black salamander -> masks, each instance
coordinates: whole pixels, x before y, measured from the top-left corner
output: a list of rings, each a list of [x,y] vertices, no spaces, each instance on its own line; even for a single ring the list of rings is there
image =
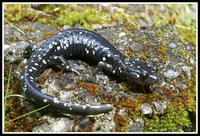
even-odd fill
[[[146,85],[150,85],[158,82],[158,78],[156,74],[156,67],[151,67],[148,63],[138,60],[140,59],[129,59],[122,54],[112,45],[104,38],[98,34],[94,32],[88,30],[82,29],[70,29],[68,30],[62,31],[54,35],[48,40],[36,51],[36,48],[33,46],[28,47],[24,52],[26,56],[30,51],[34,51],[31,56],[24,68],[22,72],[21,81],[21,85],[23,89],[25,96],[31,101],[37,104],[41,105],[45,105],[50,104],[50,108],[56,109],[62,112],[72,114],[80,114],[85,115],[94,114],[98,114],[109,111],[113,108],[112,104],[93,105],[85,104],[79,104],[61,100],[50,95],[42,93],[38,87],[36,83],[37,78],[40,74],[49,65],[59,65],[63,67],[67,71],[72,71],[79,75],[81,74],[76,70],[84,69],[84,67],[79,66],[70,64],[66,59],[67,58],[74,55],[87,58],[93,61],[98,63],[96,71],[96,80],[103,79],[108,79],[107,76],[102,76],[102,68],[118,76],[123,80],[128,80],[134,83],[139,84]]]

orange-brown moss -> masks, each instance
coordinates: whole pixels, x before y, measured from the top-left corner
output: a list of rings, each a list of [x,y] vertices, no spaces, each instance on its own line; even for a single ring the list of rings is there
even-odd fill
[[[44,84],[46,80],[46,78],[47,80],[49,76],[53,76],[57,74],[60,75],[60,72],[56,73],[54,71],[50,71],[50,73],[47,69],[47,71],[45,70],[38,78],[38,83],[40,84]],[[47,72],[47,73],[46,74],[46,72]]]
[[[36,126],[41,124],[45,122],[43,121],[39,121],[35,118],[26,116],[16,120],[9,123],[6,123],[7,122],[18,117],[27,113],[28,113],[25,107],[22,107],[20,101],[19,97],[15,97],[9,97],[7,98],[5,115],[5,126],[4,131],[7,132],[32,132],[32,129]],[[20,83],[20,80],[15,78],[12,78],[12,73],[14,69],[18,66],[14,65],[13,64],[13,68],[11,74],[10,84],[8,92],[8,95],[15,94],[21,94],[22,91]],[[8,74],[5,74],[9,72],[9,65],[5,65],[4,70],[4,79],[5,85],[7,82]],[[5,63],[7,63],[6,61]],[[5,89],[4,90],[5,92]]]
[[[79,128],[79,129],[75,131],[75,127],[78,125],[79,119],[78,118],[74,118],[73,123],[72,130],[70,131],[69,129],[68,132],[93,132],[93,129],[92,128],[94,127],[95,119],[94,118],[90,118],[91,121],[89,123],[85,128]]]
[[[78,87],[82,87],[81,86],[88,91],[88,93],[92,95],[96,95],[98,90],[98,85],[94,84],[90,83],[92,84],[85,83],[78,81],[76,82]]]
[[[126,132],[127,129],[129,124],[129,120],[126,118],[119,114],[115,114],[114,118],[115,126],[115,131],[118,132]]]
[[[170,89],[165,89],[164,92],[165,93],[167,98],[170,99],[174,98],[175,97],[175,93],[172,93],[174,92]]]

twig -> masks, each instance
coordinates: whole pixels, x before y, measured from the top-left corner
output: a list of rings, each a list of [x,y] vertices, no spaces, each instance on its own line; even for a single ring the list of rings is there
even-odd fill
[[[23,32],[23,31],[16,27],[6,19],[4,17],[4,20],[8,23],[14,28],[18,30],[20,32],[26,36],[27,36],[26,33]]]
[[[128,17],[123,11],[122,9],[115,7],[112,8],[113,10],[116,9],[123,13],[127,20],[134,26],[136,26]]]

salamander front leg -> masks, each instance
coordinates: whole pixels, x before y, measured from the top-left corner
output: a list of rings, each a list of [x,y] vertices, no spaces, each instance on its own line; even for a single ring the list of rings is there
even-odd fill
[[[108,80],[108,77],[102,74],[102,72],[103,68],[108,71],[111,72],[112,70],[112,65],[109,64],[105,62],[101,61],[100,61],[97,66],[95,74],[96,76],[96,80],[99,81],[99,79]]]
[[[65,69],[63,70],[75,72],[76,74],[80,76],[81,74],[77,71],[80,70],[85,70],[84,66],[79,66],[76,64],[71,65],[66,59],[60,56],[51,56],[49,60],[49,65],[59,65],[63,67]]]

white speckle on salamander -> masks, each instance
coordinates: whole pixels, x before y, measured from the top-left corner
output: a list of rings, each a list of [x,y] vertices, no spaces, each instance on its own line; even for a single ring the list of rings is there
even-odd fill
[[[67,103],[64,103],[64,106],[67,106]]]
[[[55,103],[59,104],[58,98],[54,98],[54,103]]]
[[[57,46],[57,50],[59,51],[60,50],[60,46]]]
[[[86,105],[85,106],[84,104],[83,109],[86,109]]]
[[[93,49],[92,51],[93,55],[95,55],[95,51]]]
[[[42,59],[39,55],[38,57],[38,61],[42,60]]]
[[[87,44],[88,40],[88,39],[84,39],[84,40]]]
[[[158,78],[155,76],[149,75],[149,77],[153,78],[155,80]]]
[[[47,101],[47,99],[43,99],[43,102],[46,103]]]
[[[102,49],[104,50],[102,51],[108,50],[110,49],[106,47]]]
[[[64,48],[65,51],[67,49],[65,45]]]
[[[30,67],[34,70],[36,71],[38,70],[34,67]]]
[[[44,60],[41,61],[46,65],[48,63]]]
[[[50,50],[53,46],[50,42],[49,47]]]

